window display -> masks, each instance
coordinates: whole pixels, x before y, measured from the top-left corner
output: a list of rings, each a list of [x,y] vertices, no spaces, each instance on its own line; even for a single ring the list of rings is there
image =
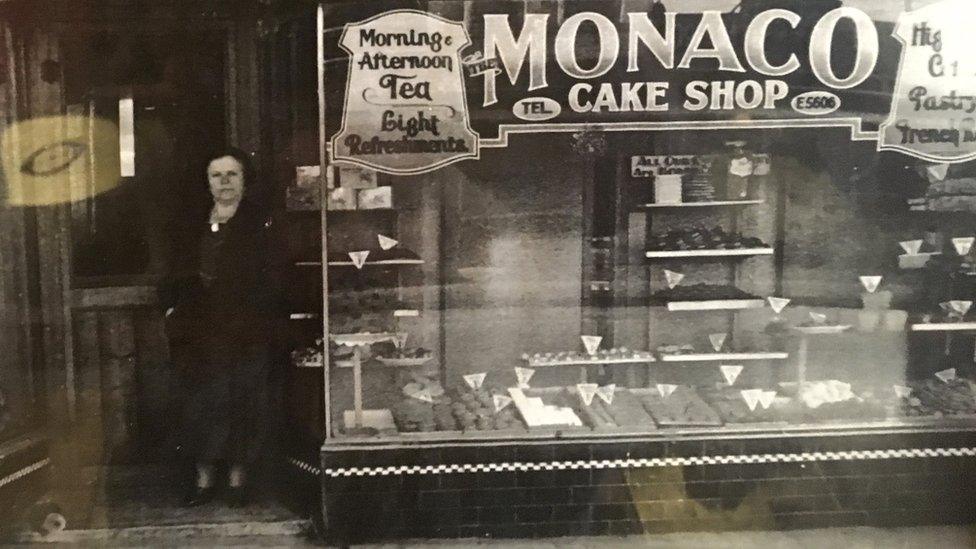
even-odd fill
[[[440,2],[428,12],[336,4],[325,10],[320,42],[322,116],[325,213],[309,218],[307,199],[292,213],[320,224],[321,244],[305,239],[305,257],[295,259],[302,276],[328,281],[322,319],[322,288],[305,281],[294,366],[324,369],[327,443],[390,443],[431,440],[582,438],[632,434],[774,432],[976,423],[976,383],[973,347],[974,250],[972,145],[947,137],[954,120],[926,97],[966,84],[968,76],[914,70],[937,53],[902,8],[872,12],[818,4],[800,11],[743,9],[731,12],[649,14],[582,4]],[[960,32],[947,1],[923,10],[948,38]],[[800,48],[781,41],[791,27],[809,43]]]

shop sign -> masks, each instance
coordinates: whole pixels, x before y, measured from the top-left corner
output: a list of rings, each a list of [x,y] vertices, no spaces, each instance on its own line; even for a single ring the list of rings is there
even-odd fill
[[[332,138],[332,159],[356,164],[392,174],[422,173],[462,159],[478,157],[478,136],[470,129],[459,51],[470,42],[463,25],[423,12],[411,10],[399,10],[385,13],[361,22],[347,25],[340,39],[340,46],[349,53],[350,59],[341,130]]]
[[[971,0],[946,0],[902,15],[893,33],[902,46],[902,51],[890,117],[881,127],[881,149],[897,150],[934,162],[960,162],[976,159],[976,62],[972,54],[974,43],[973,30],[976,26],[976,14]]]
[[[851,6],[828,9],[818,2],[789,9],[744,9],[734,14],[708,10],[699,13],[651,12],[611,10],[587,4],[593,10],[572,13],[513,3],[483,3],[485,13],[471,13],[462,23],[415,10],[394,10],[345,26],[340,45],[350,57],[341,131],[332,139],[331,159],[364,165],[393,174],[422,173],[465,158],[478,158],[481,147],[507,147],[512,134],[550,132],[800,128],[805,127],[849,127],[852,139],[875,141],[879,150],[894,150],[935,162],[959,162],[976,158],[976,66],[969,54],[976,17],[967,0],[945,0],[901,15],[895,27]],[[899,59],[896,75],[884,59]],[[469,32],[478,42],[468,44]]]

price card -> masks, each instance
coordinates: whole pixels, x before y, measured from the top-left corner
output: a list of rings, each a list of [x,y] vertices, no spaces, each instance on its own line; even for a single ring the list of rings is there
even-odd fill
[[[972,248],[974,241],[976,238],[972,237],[964,237],[960,238],[951,238],[954,247],[959,256],[965,256],[969,254]]]
[[[670,396],[677,389],[677,385],[671,384],[662,384],[658,383],[656,387],[659,393],[662,398],[666,398]]]
[[[750,411],[755,411],[756,408],[762,396],[763,391],[760,389],[749,389],[747,390],[741,390],[740,393]]]
[[[810,312],[809,315],[811,319],[815,324],[822,325],[826,323],[827,317],[825,314],[813,312]]]
[[[943,370],[936,373],[935,374],[936,377],[945,383],[948,383],[956,378],[956,368],[951,368],[949,369]]]
[[[380,246],[382,250],[389,250],[398,245],[398,241],[394,239],[378,233],[377,238]]]
[[[720,369],[728,385],[730,386],[734,385],[734,384],[741,373],[743,369],[743,365],[720,365]]]
[[[940,163],[936,164],[933,164],[926,167],[926,176],[929,182],[932,183],[945,180],[948,172],[949,164],[945,163]]]
[[[408,390],[406,394],[412,398],[426,402],[433,402],[433,398],[429,388],[424,388],[417,390]]]
[[[590,406],[598,389],[598,385],[594,383],[581,383],[576,385],[578,391],[582,401],[586,406]]]
[[[496,413],[500,411],[512,403],[512,398],[504,395],[493,395],[493,402]]]
[[[680,284],[683,279],[684,279],[685,275],[681,273],[669,270],[665,270],[664,272],[669,289],[673,289]]]
[[[772,404],[776,396],[776,391],[761,391],[759,398],[759,403],[764,409],[768,409]]]
[[[772,309],[776,314],[780,314],[790,302],[791,300],[786,298],[774,297],[768,297],[767,301]]]
[[[580,336],[586,351],[589,355],[595,355],[597,352],[602,341],[602,336],[586,335]]]
[[[615,384],[609,384],[609,385],[597,388],[597,396],[607,404],[612,404],[615,392],[616,386]]]
[[[876,292],[883,278],[882,276],[878,275],[872,275],[870,276],[860,276],[859,278],[861,283],[865,289],[868,293],[872,293]]]
[[[912,240],[899,242],[899,244],[906,254],[911,255],[917,255],[919,252],[924,241],[919,239],[920,240]]]
[[[517,367],[513,370],[515,370],[518,387],[524,389],[529,388],[529,382],[533,375],[535,374],[535,370],[529,368]]]
[[[464,375],[463,378],[466,383],[471,389],[476,390],[480,389],[483,384],[487,374],[485,373],[477,373],[473,374]]]
[[[898,385],[893,385],[894,391],[897,397],[902,398],[907,398],[911,396],[912,390],[910,387]]]
[[[369,251],[357,251],[353,252],[349,252],[348,254],[354,266],[358,269],[362,269],[366,262],[366,260],[369,254]]]
[[[728,334],[722,333],[715,333],[708,336],[711,344],[715,352],[720,352],[724,345]]]

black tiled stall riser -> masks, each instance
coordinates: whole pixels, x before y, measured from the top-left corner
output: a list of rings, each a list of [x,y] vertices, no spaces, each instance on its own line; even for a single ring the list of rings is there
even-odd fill
[[[678,466],[620,467],[621,460],[710,455],[744,455],[749,452],[776,453],[857,451],[861,449],[924,448],[922,441],[934,448],[972,448],[973,435],[952,433],[944,439],[900,437],[883,445],[880,437],[812,437],[783,441],[656,441],[607,444],[555,444],[547,446],[416,449],[393,451],[324,452],[323,470],[404,465],[449,465],[453,463],[541,465],[535,470],[323,477],[324,501],[331,537],[349,542],[427,537],[522,537],[651,533],[691,530],[792,529],[824,526],[933,524],[976,522],[976,457],[937,457],[803,461]],[[553,462],[574,464],[561,469],[552,466]]]

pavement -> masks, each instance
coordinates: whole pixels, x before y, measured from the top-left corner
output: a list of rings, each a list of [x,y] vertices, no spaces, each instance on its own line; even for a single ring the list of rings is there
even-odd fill
[[[449,548],[488,547],[507,549],[635,549],[639,548],[662,549],[718,549],[722,548],[819,549],[833,547],[848,549],[971,549],[976,548],[976,526],[941,526],[882,529],[865,527],[800,530],[782,532],[680,533],[674,534],[620,537],[576,537],[524,540],[471,539],[467,540],[412,540],[394,543],[354,546],[362,549]],[[195,536],[187,538],[174,533],[168,536],[161,530],[149,538],[126,537],[85,541],[81,539],[50,540],[35,545],[74,547],[314,547],[321,546],[303,535],[275,535]]]

